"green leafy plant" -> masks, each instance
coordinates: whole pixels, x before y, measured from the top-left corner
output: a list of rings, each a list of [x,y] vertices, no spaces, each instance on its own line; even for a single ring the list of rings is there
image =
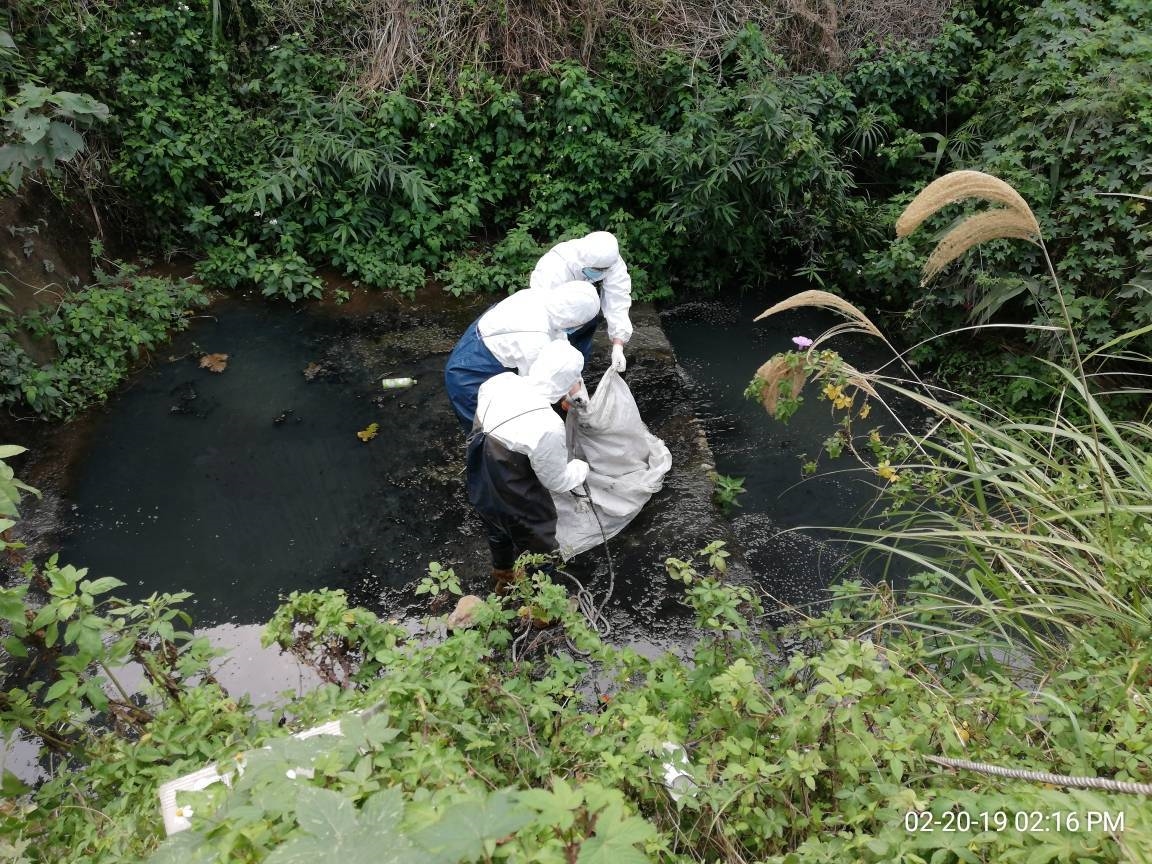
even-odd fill
[[[84,754],[100,737],[90,724],[100,714],[117,728],[139,732],[153,715],[135,704],[116,675],[129,660],[140,664],[150,684],[169,698],[179,698],[183,680],[204,676],[213,653],[206,639],[175,628],[190,621],[188,614],[174,606],[189,597],[189,593],[154,595],[135,605],[101,596],[125,584],[111,576],[90,580],[86,570],[59,564],[53,555],[41,570],[27,563],[22,571],[27,583],[0,590],[0,617],[10,635],[3,642],[8,659],[1,671],[9,684],[1,701],[5,735],[21,727],[63,754]],[[30,589],[38,595],[33,615],[26,610]]]
[[[135,268],[122,266],[114,273],[99,273],[97,284],[64,297],[57,306],[41,306],[18,317],[0,320],[0,404],[24,405],[42,417],[69,418],[89,405],[104,401],[124,378],[133,362],[162,341],[170,330],[186,327],[189,308],[207,301],[204,292],[198,285],[138,274]],[[31,358],[15,335],[21,329],[53,350],[55,357],[42,367]]]
[[[463,593],[459,580],[453,569],[443,567],[437,562],[430,562],[428,569],[428,575],[422,579],[415,589],[415,595],[428,594],[435,596],[443,592],[459,595]]]
[[[68,162],[86,149],[85,139],[77,129],[108,119],[108,107],[87,95],[63,91],[58,91],[26,82],[10,102],[10,110],[0,118],[0,179],[9,193],[18,192],[26,176],[41,171],[54,171],[57,162]]]
[[[1122,0],[1090,5],[1075,0],[1055,0],[1032,7],[1019,17],[1016,32],[989,48],[983,61],[989,88],[985,99],[973,106],[972,118],[939,144],[951,154],[963,129],[979,129],[981,146],[951,160],[1005,178],[1027,197],[1050,240],[1046,247],[1061,288],[1046,277],[1047,261],[1038,249],[1030,253],[1004,243],[986,243],[979,254],[957,263],[921,292],[908,263],[922,259],[932,245],[925,234],[866,254],[862,275],[868,294],[880,289],[889,301],[900,297],[913,307],[903,323],[919,337],[975,322],[1028,322],[1039,326],[1026,332],[1027,343],[1051,357],[1062,345],[1046,328],[1071,316],[1079,343],[1088,351],[1152,322],[1152,296],[1147,289],[1146,221],[1143,202],[1124,193],[1142,191],[1142,156],[1150,147],[1145,100],[1152,50],[1140,3]],[[932,359],[937,345],[929,342],[921,356]],[[1133,345],[1146,351],[1148,338],[1140,334]],[[902,207],[906,200],[897,197],[893,207]],[[946,228],[947,222],[936,220],[933,227]]]
[[[713,482],[712,501],[724,514],[729,514],[734,507],[742,506],[737,499],[739,495],[744,494],[745,490],[743,477],[735,477],[712,472],[710,476]]]

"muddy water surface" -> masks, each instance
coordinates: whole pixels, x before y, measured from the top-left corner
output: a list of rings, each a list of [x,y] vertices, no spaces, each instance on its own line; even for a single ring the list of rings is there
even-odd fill
[[[97,421],[63,494],[68,504],[60,529],[62,558],[126,580],[133,595],[176,589],[193,591],[194,614],[200,625],[266,620],[282,592],[337,586],[362,597],[381,587],[402,585],[420,560],[460,557],[462,511],[445,491],[460,460],[446,445],[439,379],[442,355],[428,351],[451,346],[452,331],[426,322],[403,331],[422,340],[419,358],[396,334],[395,322],[383,314],[359,321],[305,314],[287,308],[237,302],[219,305],[168,348],[169,355],[138,376]],[[377,376],[381,371],[417,378],[418,386],[402,391],[382,391]],[[229,355],[227,368],[219,374],[198,367],[200,350]],[[355,434],[375,422],[379,427],[377,438],[365,443]]]

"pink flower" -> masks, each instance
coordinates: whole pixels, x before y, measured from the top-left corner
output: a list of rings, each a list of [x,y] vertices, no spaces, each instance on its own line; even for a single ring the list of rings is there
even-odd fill
[[[812,346],[813,340],[805,336],[794,336],[791,341],[799,348],[803,349]]]

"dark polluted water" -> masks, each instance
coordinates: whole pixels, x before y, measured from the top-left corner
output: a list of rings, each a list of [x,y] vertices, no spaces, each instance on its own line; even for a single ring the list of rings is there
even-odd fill
[[[128,582],[124,591],[138,597],[157,591],[191,590],[194,618],[199,626],[265,621],[283,593],[327,587],[347,589],[358,601],[410,581],[428,560],[461,557],[463,508],[454,496],[443,494],[461,464],[446,432],[440,380],[444,352],[452,346],[455,328],[419,317],[380,313],[359,319],[333,317],[256,303],[228,302],[181,335],[94,420],[87,447],[73,468],[60,544],[61,558]],[[199,367],[200,352],[228,354],[227,367],[219,374]],[[379,378],[389,374],[418,379],[409,390],[383,390]],[[378,425],[377,435],[365,442],[356,433]]]
[[[432,560],[455,568],[466,590],[487,593],[490,564],[482,529],[464,498],[464,439],[443,392],[443,366],[454,341],[481,308],[444,300],[399,310],[381,299],[377,311],[340,314],[235,300],[220,303],[172,342],[102,410],[88,417],[74,447],[61,446],[56,515],[36,544],[42,552],[59,549],[61,561],[87,567],[92,576],[115,576],[128,584],[118,592],[133,599],[164,591],[191,591],[189,609],[198,628],[223,633],[222,625],[257,626],[268,620],[284,595],[294,590],[344,589],[352,602],[388,615],[412,618],[429,613],[428,601],[411,593]],[[614,591],[607,611],[616,640],[659,651],[690,642],[684,608],[661,563],[670,555],[684,556],[727,531],[707,501],[692,411],[654,313],[637,309],[638,336],[629,375],[646,420],[674,451],[677,469],[626,533],[611,543],[613,571],[603,550],[592,550],[570,563],[569,570],[602,598],[613,575]],[[200,368],[199,357],[206,353],[229,355],[223,372]],[[418,382],[408,389],[384,390],[383,377],[412,377]],[[602,370],[607,345],[601,344],[588,378],[593,385]],[[378,434],[366,442],[358,434],[375,422]]]
[[[263,624],[286,593],[325,587],[345,589],[353,602],[390,614],[426,611],[410,591],[433,560],[456,568],[467,589],[484,592],[489,563],[482,530],[463,497],[463,439],[443,391],[443,363],[457,337],[484,306],[441,300],[403,307],[385,299],[366,310],[303,309],[230,299],[216,305],[157,354],[105,408],[86,417],[72,447],[61,447],[56,517],[35,545],[99,576],[112,575],[128,583],[121,593],[137,598],[164,591],[191,591],[190,610],[198,627]],[[801,477],[801,457],[813,458],[835,426],[827,404],[810,396],[788,425],[773,420],[741,394],[758,366],[776,351],[789,349],[792,335],[815,336],[836,319],[822,313],[798,310],[754,325],[751,319],[772,300],[686,303],[656,314],[638,306],[627,378],[648,426],[673,450],[673,468],[660,491],[626,532],[610,544],[617,586],[611,610],[620,631],[657,638],[682,629],[684,612],[663,568],[666,556],[685,557],[712,539],[734,539],[759,582],[784,604],[801,604],[824,597],[827,584],[849,573],[835,532],[811,527],[857,525],[875,497],[877,478],[843,458],[812,478]],[[747,490],[729,524],[710,506],[706,464],[713,456],[719,472],[744,477]],[[887,359],[882,349],[852,338],[834,346],[864,369]],[[577,577],[606,585],[607,558],[595,549],[569,565]],[[204,353],[229,355],[222,373],[200,367]],[[383,377],[412,377],[418,382],[409,389],[384,390]],[[593,386],[603,368],[606,346],[602,342],[587,377]],[[893,428],[879,406],[868,425]],[[377,435],[365,442],[356,434],[377,423]],[[713,454],[699,448],[702,429]]]
[[[807,607],[826,599],[829,585],[847,578],[878,579],[885,575],[879,559],[854,560],[858,549],[839,528],[878,524],[875,504],[881,479],[855,462],[849,453],[835,460],[822,453],[822,443],[837,430],[838,417],[833,418],[830,403],[816,398],[816,389],[809,385],[802,406],[786,424],[770,417],[759,404],[743,396],[758,367],[776,353],[794,349],[793,336],[815,337],[843,319],[818,309],[791,310],[754,323],[754,317],[792,291],[763,295],[747,295],[738,300],[691,302],[669,307],[660,317],[687,381],[687,388],[714,455],[718,473],[744,478],[745,493],[737,498],[741,506],[732,510],[732,526],[749,566],[764,589],[785,605]],[[846,360],[864,371],[891,360],[891,353],[880,341],[854,335],[839,337],[822,346],[838,350]],[[867,421],[854,421],[857,432],[878,428],[886,435],[899,429],[892,415],[875,403]],[[894,406],[905,423],[916,422],[917,413],[907,406]],[[820,470],[810,478],[802,475],[803,462],[818,459]]]

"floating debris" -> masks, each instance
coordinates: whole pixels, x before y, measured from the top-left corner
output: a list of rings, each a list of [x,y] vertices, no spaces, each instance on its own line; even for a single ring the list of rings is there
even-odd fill
[[[311,362],[301,371],[307,381],[311,381],[320,376],[326,374],[330,371],[325,364]]]
[[[383,378],[381,384],[384,389],[401,389],[413,386],[417,383],[416,379],[408,377],[399,377],[395,378]]]
[[[378,423],[372,422],[367,428],[356,433],[362,442],[366,443],[376,437],[378,433],[379,427]]]
[[[275,418],[273,420],[274,425],[280,426],[286,422],[291,417],[295,414],[294,409],[289,408],[282,412]],[[300,422],[300,418],[296,417],[297,422]]]
[[[215,373],[222,373],[227,368],[229,355],[225,353],[212,353],[201,356],[199,366]]]

